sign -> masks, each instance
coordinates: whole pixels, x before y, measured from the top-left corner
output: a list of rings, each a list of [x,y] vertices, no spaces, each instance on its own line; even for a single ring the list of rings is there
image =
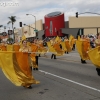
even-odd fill
[[[3,36],[7,36],[7,33],[5,32],[2,33]]]
[[[8,30],[8,35],[12,35],[13,34],[12,30]]]
[[[38,30],[36,29],[33,31],[38,32]]]

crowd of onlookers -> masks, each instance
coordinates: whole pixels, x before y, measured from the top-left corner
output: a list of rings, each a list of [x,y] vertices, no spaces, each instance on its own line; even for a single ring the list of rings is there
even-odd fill
[[[95,40],[97,39],[97,35],[93,35],[92,34],[88,35],[88,36],[90,40],[90,46],[93,48],[95,48],[96,45]]]

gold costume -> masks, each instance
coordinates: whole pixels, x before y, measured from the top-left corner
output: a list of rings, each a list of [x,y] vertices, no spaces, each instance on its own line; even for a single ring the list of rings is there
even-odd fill
[[[80,55],[82,59],[82,60],[86,60],[89,59],[88,53],[87,53],[90,49],[90,41],[89,41],[86,39],[79,39],[81,40],[77,40],[76,43],[77,50]]]
[[[95,40],[96,46],[100,46],[100,39],[97,39]]]
[[[33,64],[33,68],[38,68],[38,65],[36,63],[36,53],[35,52],[39,51],[38,50],[38,46],[37,45],[32,43],[31,46],[31,51],[34,52],[34,53],[30,54],[31,59]]]
[[[6,45],[4,44],[0,44],[0,50],[3,51],[7,51]]]

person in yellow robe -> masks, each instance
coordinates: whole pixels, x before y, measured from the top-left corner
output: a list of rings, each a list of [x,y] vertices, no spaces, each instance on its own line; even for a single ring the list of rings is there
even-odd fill
[[[18,50],[21,52],[25,52],[23,53],[27,52],[25,53],[31,52],[31,47],[27,45],[27,41],[25,40],[22,41],[22,47]],[[24,71],[22,72],[26,72],[24,73],[27,74],[27,76],[32,77],[32,72],[30,67],[32,62],[31,61],[30,55],[29,58],[28,56],[30,66],[29,67],[27,66],[29,68],[20,68]],[[32,88],[31,85],[31,84],[27,86],[28,85],[24,86],[28,88]],[[34,78],[34,80],[35,80],[35,79]]]
[[[65,45],[67,41],[68,43],[69,41],[67,37],[66,35],[64,39]],[[66,45],[67,51],[64,52],[68,54],[69,52],[68,51],[68,47]]]
[[[86,37],[88,36],[82,35],[81,37],[81,41],[84,41],[82,43],[82,47],[83,57],[86,58],[88,57],[87,51],[88,51],[90,46],[90,42],[88,38]],[[81,63],[84,63],[82,64],[86,63],[86,60],[81,58]]]
[[[6,48],[7,44],[3,41],[2,42],[0,45],[0,50],[3,51],[7,51],[7,46]]]
[[[51,46],[54,46],[55,42],[55,38],[54,38],[50,40]],[[51,60],[52,58],[56,59],[56,55],[53,53],[51,56]]]
[[[97,36],[97,39],[95,40],[96,46],[100,46],[100,32]]]
[[[97,34],[97,39],[95,41],[96,47],[99,46],[100,46],[100,33]],[[100,77],[100,68],[96,68],[97,73]]]
[[[20,47],[20,44],[16,38],[14,45],[13,43],[13,50],[15,51],[19,51]]]
[[[31,56],[31,58],[33,65],[33,70],[38,70],[38,58],[37,53],[33,53],[29,56]],[[38,46],[36,38],[32,44],[31,43],[31,48],[32,52],[38,52]]]

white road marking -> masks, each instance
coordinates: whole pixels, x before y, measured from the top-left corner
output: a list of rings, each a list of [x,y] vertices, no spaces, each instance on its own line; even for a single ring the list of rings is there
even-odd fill
[[[88,88],[92,90],[94,90],[98,92],[100,92],[100,90],[86,85],[79,83],[69,79],[56,75],[42,70],[39,70],[40,72],[51,75],[52,76],[65,80],[75,84],[79,85],[83,87]]]

